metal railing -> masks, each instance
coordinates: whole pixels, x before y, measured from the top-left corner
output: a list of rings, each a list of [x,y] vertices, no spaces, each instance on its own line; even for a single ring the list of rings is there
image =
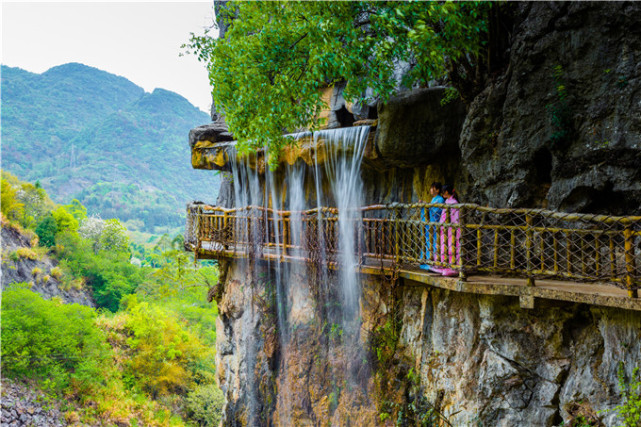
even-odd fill
[[[599,215],[563,213],[537,209],[498,209],[469,204],[432,204],[417,203],[366,206],[350,212],[357,259],[365,264],[379,261],[381,268],[390,270],[424,264],[456,270],[463,280],[470,274],[482,274],[525,277],[532,286],[535,279],[562,279],[586,282],[607,282],[627,290],[630,297],[636,298],[641,284],[641,217],[619,217]],[[232,209],[197,204],[188,206],[185,242],[188,249],[267,258],[289,258],[310,262],[339,263],[340,250],[337,209],[322,207],[299,212],[280,211],[254,206]],[[441,209],[440,222],[429,222],[429,209]],[[300,219],[299,235],[292,237],[292,218]]]

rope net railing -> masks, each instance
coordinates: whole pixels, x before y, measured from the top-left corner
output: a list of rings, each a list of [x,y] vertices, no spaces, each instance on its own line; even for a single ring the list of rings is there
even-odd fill
[[[349,212],[343,219],[353,224],[348,228],[353,234],[355,254],[360,263],[377,264],[388,270],[426,265],[455,271],[462,279],[471,274],[484,274],[527,278],[531,285],[535,279],[560,279],[587,282],[607,282],[627,290],[630,297],[636,297],[641,283],[641,217],[620,217],[600,215],[561,213],[547,210],[490,208],[471,204],[432,204],[416,203],[366,206]],[[273,210],[268,208],[252,206],[234,209],[197,204],[188,206],[185,241],[188,248],[193,250],[228,251],[249,257],[290,258],[309,262],[339,264],[341,251],[338,210],[322,207],[299,212]],[[296,237],[291,235],[292,221],[300,221]],[[437,222],[430,221],[430,210],[441,219]]]

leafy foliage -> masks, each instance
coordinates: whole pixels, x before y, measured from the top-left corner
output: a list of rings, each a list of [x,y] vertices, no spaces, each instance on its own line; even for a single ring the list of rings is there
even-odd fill
[[[212,350],[204,345],[196,335],[188,331],[175,316],[157,306],[144,302],[139,302],[134,295],[126,299],[126,311],[127,317],[124,323],[128,337],[127,344],[133,351],[127,365],[127,373],[134,377],[144,390],[155,396],[169,394],[170,392],[183,393],[190,388],[195,378],[199,360],[213,357]],[[206,379],[212,380],[212,374],[200,371],[199,375],[207,374]]]
[[[221,390],[216,386],[211,384],[196,387],[194,391],[189,394],[187,398],[187,409],[191,419],[195,420],[202,426],[218,426],[222,418],[222,413],[221,409],[224,404],[224,396]]]
[[[641,425],[641,372],[639,367],[635,367],[630,378],[626,378],[624,364],[620,362],[618,370],[619,387],[623,397],[623,403],[615,408],[624,422],[623,427],[635,427]]]
[[[100,306],[114,312],[118,310],[120,300],[126,295],[133,293],[140,282],[144,280],[145,272],[129,262],[130,255],[128,251],[123,251],[116,248],[104,248],[94,252],[94,244],[90,241],[81,237],[76,233],[65,232],[57,236],[56,254],[61,260],[62,268],[72,272],[72,277],[84,277],[93,291],[95,301]]]
[[[39,295],[25,288],[14,286],[2,294],[2,362],[3,374],[12,377],[25,377],[45,381],[46,386],[56,392],[72,385],[85,389],[97,387],[101,377],[100,366],[108,355],[105,345],[104,334],[94,326],[95,313],[91,308],[74,304],[66,305],[59,302],[43,300]]]
[[[319,112],[324,107],[319,88],[346,81],[345,98],[358,103],[375,98],[385,101],[394,94],[399,83],[405,86],[426,85],[431,81],[447,78],[449,72],[459,60],[472,61],[478,56],[487,26],[486,18],[491,5],[483,2],[289,2],[230,2],[224,10],[222,18],[229,27],[223,39],[193,35],[187,48],[208,64],[215,105],[223,110],[230,129],[245,149],[268,145],[271,154],[275,156],[287,141],[281,136],[285,132],[318,125]],[[402,61],[411,63],[410,71],[398,82],[395,77],[395,65]]]
[[[61,232],[68,231],[76,231],[79,226],[78,220],[71,214],[62,206],[58,206],[53,212],[52,210],[52,215],[56,223],[57,231]]]
[[[16,196],[17,189],[9,183],[5,177],[5,172],[2,173],[1,188],[1,199],[0,204],[1,210],[5,217],[10,220],[17,221],[23,216],[24,208],[24,204],[19,201]]]
[[[35,230],[39,238],[40,243],[47,247],[52,247],[55,243],[55,237],[58,231],[58,227],[54,216],[50,214],[44,217],[38,224]]]
[[[39,183],[33,184],[21,181],[9,172],[3,170],[1,174],[2,178],[2,213],[11,221],[17,222],[21,226],[27,228],[35,228],[40,221],[54,209],[54,204]]]
[[[45,275],[40,267],[34,266],[31,273],[35,280],[49,281],[53,277],[62,281],[64,287],[89,286],[98,305],[107,309],[98,314],[89,307],[62,304],[57,298],[48,302],[29,290],[27,284],[14,284],[2,294],[2,367],[10,378],[33,380],[54,396],[65,396],[68,407],[67,419],[81,425],[142,425],[151,426],[184,425],[183,417],[207,426],[221,418],[222,395],[213,381],[216,308],[206,301],[208,287],[217,281],[217,272],[211,264],[199,269],[181,249],[183,243],[181,237],[163,236],[154,248],[144,247],[136,253],[144,257],[145,266],[133,265],[127,230],[120,221],[86,217],[85,207],[77,199],[65,206],[54,206],[39,186],[20,182],[14,176],[2,174],[10,190],[27,188],[39,196],[33,200],[48,201],[46,205],[38,203],[40,224],[49,224],[41,230],[41,244],[51,244],[52,249],[22,247],[3,256],[16,263],[22,258],[36,259],[46,253],[59,259],[60,264]],[[3,226],[10,226],[22,233],[34,232],[6,221],[3,212]],[[6,193],[10,202],[17,199],[18,190]],[[21,213],[14,221],[24,218]]]

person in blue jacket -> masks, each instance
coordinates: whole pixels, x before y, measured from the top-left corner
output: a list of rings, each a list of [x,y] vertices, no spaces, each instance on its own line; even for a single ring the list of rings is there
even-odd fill
[[[421,252],[421,259],[430,260],[432,247],[437,248],[437,236],[434,232],[434,236],[430,236],[429,226],[425,226],[425,245],[426,249],[424,254]],[[445,199],[441,196],[442,184],[439,182],[432,182],[430,189],[430,194],[432,197],[430,204],[437,204],[444,203]],[[438,207],[431,207],[428,209],[429,221],[431,223],[438,223],[440,220],[442,209]],[[427,221],[425,207],[421,211],[421,221]],[[430,265],[426,263],[420,265],[420,269],[428,270],[430,269]],[[433,245],[429,242],[433,239]]]

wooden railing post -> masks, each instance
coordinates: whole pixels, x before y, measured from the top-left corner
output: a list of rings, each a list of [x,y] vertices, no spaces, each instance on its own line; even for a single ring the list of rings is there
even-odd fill
[[[527,285],[530,286],[534,286],[535,282],[532,273],[533,268],[532,263],[533,234],[532,229],[533,218],[532,218],[531,214],[526,214],[526,263]]]
[[[195,229],[196,243],[194,250],[194,267],[196,266],[198,259],[199,252],[202,246],[202,242],[203,238],[202,233],[203,233],[202,220],[203,217],[202,212],[202,207],[198,206],[195,213],[196,217],[195,219],[196,223]]]
[[[632,229],[627,226],[624,230],[624,238],[625,264],[626,272],[625,281],[628,292],[629,297],[634,298],[638,298],[638,290],[634,288],[634,278],[635,264],[634,251],[633,236],[634,234]]]
[[[459,259],[460,267],[459,276],[460,280],[465,281],[467,280],[467,272],[466,268],[465,261],[467,257],[466,246],[466,227],[465,229],[466,221],[466,211],[464,206],[459,209],[459,233],[460,235],[458,244],[459,246]]]
[[[395,246],[394,251],[395,249],[394,257],[396,265],[398,265],[400,258],[399,232],[399,224],[400,220],[399,215],[399,210],[395,206],[394,211],[394,234]]]
[[[283,247],[281,253],[283,256],[288,254],[288,243],[290,239],[290,233],[289,222],[287,218],[286,220],[286,214],[282,214],[283,232]]]

